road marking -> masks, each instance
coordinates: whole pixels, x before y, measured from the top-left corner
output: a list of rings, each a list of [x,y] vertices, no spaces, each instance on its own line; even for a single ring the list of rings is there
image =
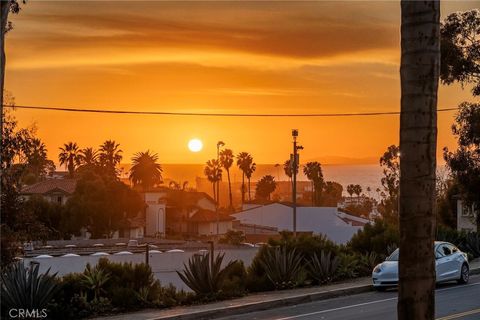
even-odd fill
[[[372,301],[358,304],[341,307],[330,309],[313,312],[309,313],[286,317],[280,318],[275,319],[277,320],[286,320],[299,318],[306,317],[319,314],[348,309],[363,306],[373,304],[380,303],[388,301],[397,300],[397,297],[393,297],[395,298],[391,298],[385,299]],[[473,286],[480,285],[480,283],[472,283],[474,284],[469,284],[436,290],[436,292],[446,291],[449,290],[463,288]],[[445,319],[441,318],[441,320],[447,320],[451,318],[447,318]],[[452,318],[450,319],[454,319],[456,318]],[[480,312],[480,308],[479,311],[477,312]]]
[[[435,319],[437,320],[450,320],[460,318],[465,316],[472,315],[480,313],[480,309],[475,309],[473,310],[472,310],[460,313],[454,314],[440,318]]]

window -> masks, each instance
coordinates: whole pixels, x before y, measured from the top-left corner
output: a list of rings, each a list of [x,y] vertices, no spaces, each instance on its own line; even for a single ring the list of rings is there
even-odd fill
[[[443,247],[441,244],[437,249],[435,253],[436,259],[441,259],[439,258],[445,257],[445,254],[444,254],[442,249]]]
[[[62,197],[61,196],[57,196],[57,203],[62,204]]]
[[[442,244],[441,249],[445,256],[451,255],[452,253],[452,252],[448,245],[443,245]]]

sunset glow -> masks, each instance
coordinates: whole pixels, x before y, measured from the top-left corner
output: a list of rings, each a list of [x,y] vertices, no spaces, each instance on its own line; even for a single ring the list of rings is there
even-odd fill
[[[194,152],[198,152],[202,150],[203,149],[203,145],[202,141],[196,138],[195,139],[191,139],[188,144],[188,147],[190,151]]]

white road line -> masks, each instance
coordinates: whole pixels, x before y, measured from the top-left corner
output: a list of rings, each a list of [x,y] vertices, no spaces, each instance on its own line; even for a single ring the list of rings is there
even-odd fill
[[[393,297],[395,298],[391,298],[385,299],[372,301],[358,304],[341,307],[319,311],[303,314],[287,317],[279,318],[274,319],[276,320],[286,320],[299,318],[304,317],[326,313],[347,309],[363,306],[373,304],[380,303],[388,301],[397,300],[397,297]],[[449,290],[463,288],[473,286],[480,285],[480,283],[473,283],[475,284],[470,284],[453,287],[441,289],[436,290],[436,292],[446,291]]]

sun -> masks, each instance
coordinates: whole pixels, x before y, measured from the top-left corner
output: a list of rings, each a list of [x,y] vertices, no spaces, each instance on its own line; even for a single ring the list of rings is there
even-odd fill
[[[192,139],[188,142],[188,147],[191,152],[198,152],[202,150],[203,148],[203,144],[201,140],[196,138]]]

